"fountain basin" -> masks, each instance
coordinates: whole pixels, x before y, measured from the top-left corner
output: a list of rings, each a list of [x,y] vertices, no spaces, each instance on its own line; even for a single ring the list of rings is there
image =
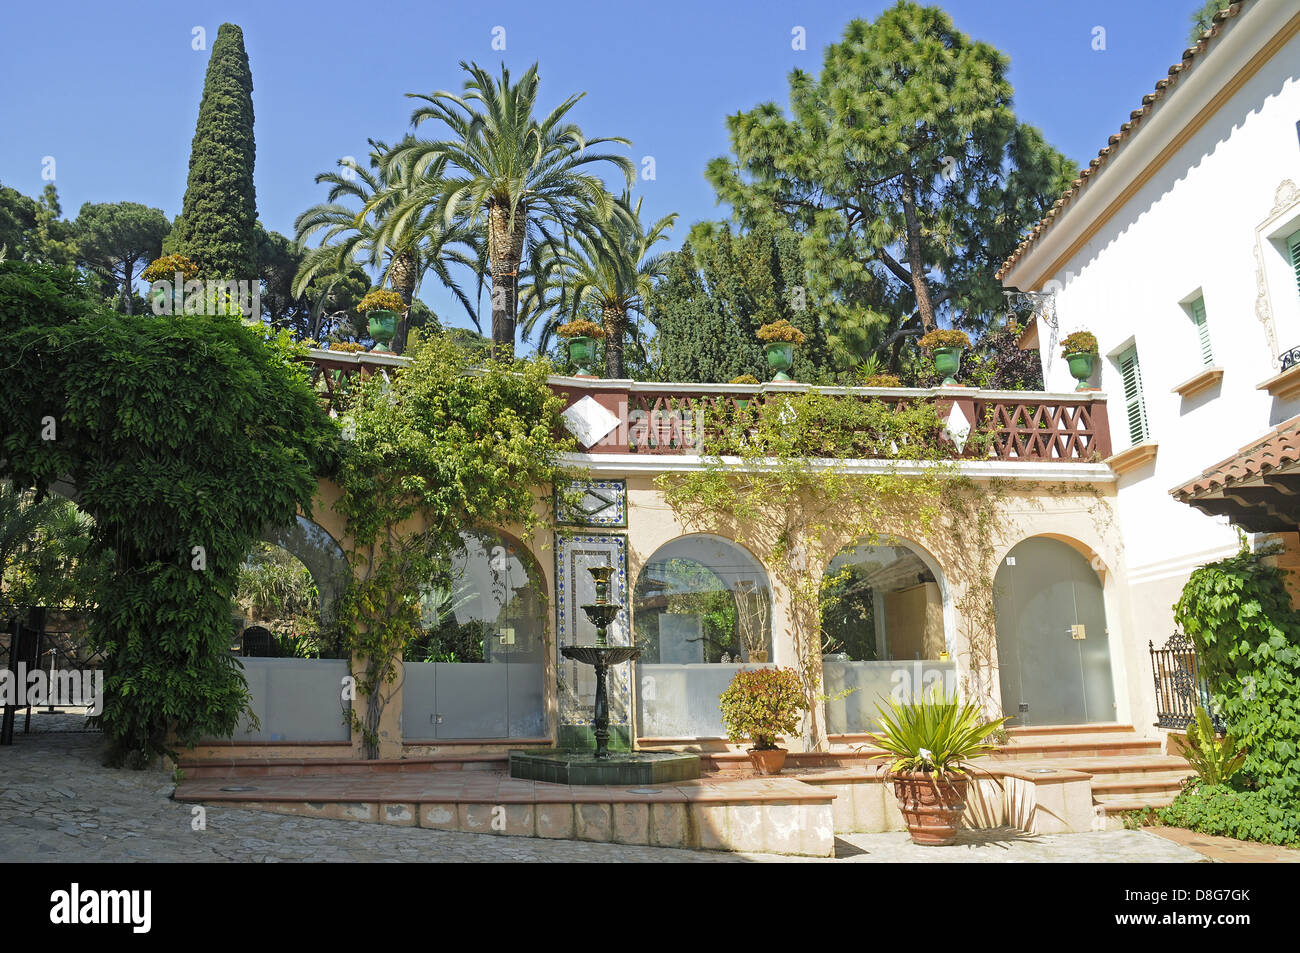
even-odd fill
[[[575,785],[641,785],[693,780],[700,778],[700,760],[698,755],[686,752],[609,752],[606,757],[598,759],[592,750],[556,749],[511,750],[509,764],[511,778]]]
[[[587,664],[595,666],[602,665],[606,666],[618,664],[638,658],[641,651],[640,647],[634,646],[609,646],[583,645],[581,646],[566,646],[561,649],[561,654],[565,657]]]

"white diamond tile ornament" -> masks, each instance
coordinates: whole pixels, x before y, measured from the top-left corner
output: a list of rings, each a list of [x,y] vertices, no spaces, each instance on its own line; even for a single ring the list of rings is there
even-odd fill
[[[961,408],[955,401],[946,420],[944,432],[957,448],[958,453],[962,452],[971,431],[971,423]]]
[[[588,394],[561,413],[567,428],[579,441],[584,447],[589,448],[606,436],[619,425],[619,418],[602,406]]]

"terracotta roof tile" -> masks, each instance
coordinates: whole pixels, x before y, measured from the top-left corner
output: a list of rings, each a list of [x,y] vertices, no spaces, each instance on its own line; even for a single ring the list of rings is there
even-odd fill
[[[1296,416],[1274,428],[1261,438],[1249,444],[1236,453],[1207,469],[1195,479],[1171,491],[1172,495],[1183,501],[1225,489],[1233,484],[1263,476],[1274,470],[1300,462],[1300,416]]]
[[[1067,202],[1079,194],[1090,176],[1096,171],[1118,150],[1112,148],[1119,139],[1135,134],[1136,128],[1158,100],[1162,99],[1175,84],[1179,75],[1191,66],[1196,57],[1203,54],[1210,47],[1210,40],[1222,33],[1222,23],[1237,16],[1250,0],[1240,0],[1214,15],[1212,26],[1196,44],[1183,52],[1182,61],[1169,67],[1169,77],[1162,78],[1155,83],[1155,92],[1142,96],[1142,109],[1131,112],[1130,121],[1121,126],[1122,136],[1110,136],[1109,145],[1100,150],[1097,158],[1092,159],[1061,198]],[[1000,281],[1024,255],[1052,222],[1054,217],[1049,213],[1035,225],[994,275]]]

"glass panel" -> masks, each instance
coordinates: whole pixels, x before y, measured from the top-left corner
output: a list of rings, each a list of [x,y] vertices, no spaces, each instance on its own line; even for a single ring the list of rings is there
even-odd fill
[[[422,635],[408,643],[405,652],[409,675],[416,672],[410,696],[404,687],[404,733],[413,739],[535,737],[544,734],[543,657],[545,622],[544,589],[540,574],[522,547],[494,533],[480,530],[462,531],[462,548],[450,558],[446,573],[426,587],[421,602]],[[427,671],[409,666],[429,664]]]
[[[878,708],[885,707],[890,697],[905,703],[936,689],[955,696],[958,690],[955,661],[852,661],[833,655],[823,657],[823,677],[826,700],[826,725],[829,734],[860,733],[879,729]]]
[[[634,593],[634,638],[643,651],[638,663],[638,734],[643,737],[723,737],[717,699],[741,665],[769,665],[772,653],[771,615],[772,599],[766,571],[748,551],[721,536],[700,534],[678,538],[659,549],[642,567]]]

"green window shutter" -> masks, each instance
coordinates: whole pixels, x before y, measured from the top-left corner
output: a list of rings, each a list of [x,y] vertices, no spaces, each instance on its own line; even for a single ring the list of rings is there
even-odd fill
[[[1149,434],[1142,392],[1141,375],[1136,346],[1134,345],[1119,355],[1117,362],[1121,375],[1131,443],[1136,444],[1148,438]]]
[[[1205,306],[1203,298],[1197,298],[1191,305],[1192,319],[1197,331],[1202,361],[1204,365],[1208,367],[1214,364]]]
[[[1292,266],[1296,276],[1298,288],[1300,285],[1300,230],[1290,236],[1287,241],[1288,249]]]

